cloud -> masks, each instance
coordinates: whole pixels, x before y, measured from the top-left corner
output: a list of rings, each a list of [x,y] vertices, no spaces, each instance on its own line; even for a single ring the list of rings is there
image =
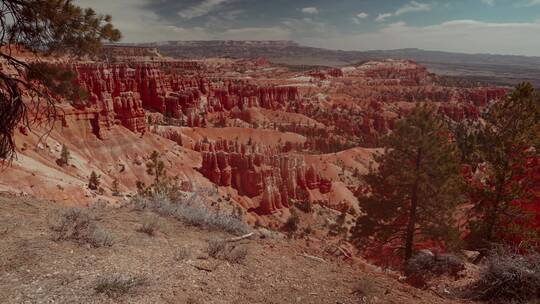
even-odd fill
[[[393,16],[393,14],[391,13],[382,13],[384,14],[379,14],[375,20],[378,22],[386,21],[384,20],[386,19]]]
[[[370,15],[366,14],[368,13],[362,12],[358,14],[357,13],[356,17],[362,19],[364,19],[368,17]]]
[[[494,6],[495,4],[495,0],[480,0],[481,2],[485,4],[490,6]]]
[[[281,22],[282,26],[288,29],[292,33],[294,37],[330,37],[338,33],[336,28],[324,22],[316,21],[310,18],[303,18],[299,19],[291,18]]]
[[[355,24],[360,24],[362,23],[361,20],[365,19],[370,16],[367,13],[363,12],[360,13],[356,15],[357,16],[351,18],[351,21]]]
[[[146,42],[175,39],[207,39],[209,34],[200,28],[187,28],[179,27],[164,21],[162,17],[144,7],[148,2],[145,0],[76,0],[75,4],[85,7],[92,7],[99,13],[113,15],[113,22],[115,26],[121,30],[123,37],[122,42]]]
[[[301,9],[301,12],[305,14],[319,14],[319,9],[316,7],[306,7]]]
[[[527,0],[527,1],[520,3],[519,3],[515,6],[520,7],[531,7],[535,6],[540,5],[540,0]]]
[[[232,0],[205,0],[200,3],[181,10],[177,12],[177,15],[185,19],[191,19],[199,17],[204,16],[215,10],[224,4]]]
[[[292,35],[291,31],[285,28],[278,26],[272,27],[259,27],[245,28],[229,29],[214,36],[214,39],[233,40],[258,40],[262,39],[269,40],[292,40]]]
[[[259,25],[255,23],[239,23],[239,15],[247,12],[226,10],[222,13],[209,16],[195,25],[188,26],[189,22],[178,23],[180,18],[166,18],[157,11],[147,8],[148,0],[75,0],[75,3],[84,7],[94,7],[98,13],[113,15],[113,22],[122,32],[124,37],[122,42],[149,42],[173,40],[188,40],[243,39],[256,40],[267,39],[284,40],[296,40],[302,44],[324,48],[354,50],[412,48],[417,48],[472,53],[495,53],[540,56],[540,39],[530,39],[537,36],[540,31],[540,21],[504,23],[485,22],[474,20],[452,20],[428,26],[414,26],[401,22],[381,25],[379,29],[356,33],[345,32],[335,25],[310,18],[287,18],[268,26]],[[351,17],[360,22],[358,14]],[[175,15],[177,10],[172,9],[171,15]],[[522,3],[530,4],[530,1],[522,0]],[[228,11],[232,11],[228,16],[224,13]]]
[[[429,11],[433,8],[430,4],[420,3],[415,1],[411,1],[411,2],[398,9],[394,14],[394,16],[397,16],[409,13],[416,12]]]
[[[416,2],[418,1],[412,1],[404,5],[392,13],[385,13],[379,14],[377,18],[376,17],[376,21],[381,22],[385,21],[388,18],[395,16],[399,16],[405,14],[417,12],[431,11],[432,10],[432,6],[431,4]]]
[[[350,50],[395,49],[404,48],[419,48],[431,50],[440,50],[452,52],[506,54],[536,56],[540,56],[540,39],[529,39],[540,33],[540,21],[519,23],[494,23],[471,20],[452,20],[438,24],[427,26],[411,26],[403,22],[393,23],[373,32],[347,35],[333,35],[329,38],[321,39],[302,39],[301,42],[311,46],[336,48]]]

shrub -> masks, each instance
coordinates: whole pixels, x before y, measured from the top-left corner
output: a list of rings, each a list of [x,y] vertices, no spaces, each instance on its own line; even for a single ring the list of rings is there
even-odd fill
[[[237,235],[249,233],[250,229],[248,225],[235,215],[212,211],[201,205],[197,205],[196,199],[189,199],[194,201],[194,203],[187,203],[181,200],[173,201],[169,200],[167,196],[158,193],[150,197],[136,197],[132,202],[135,208],[139,210],[148,209],[152,210],[163,216],[168,216],[173,217],[186,223],[194,226],[228,232]]]
[[[69,161],[70,153],[66,145],[63,145],[62,148],[61,152],[60,157],[57,161],[57,164],[61,166],[65,166],[69,164]]]
[[[175,252],[174,253],[174,260],[179,262],[190,258],[191,254],[191,253],[188,247],[186,246],[182,246],[184,247],[177,248]]]
[[[218,258],[223,255],[223,253],[225,250],[227,244],[224,240],[217,238],[213,238],[208,241],[208,243],[207,252],[209,256],[214,258]]]
[[[347,211],[342,211],[338,217],[337,216],[336,222],[330,225],[329,235],[336,236],[347,236],[348,230],[347,225],[346,227]]]
[[[110,297],[118,297],[127,294],[132,288],[143,285],[146,281],[145,279],[132,276],[128,275],[127,276],[117,275],[112,276],[104,277],[99,278],[96,282],[94,289],[97,293],[105,294]]]
[[[476,300],[487,301],[497,303],[530,303],[540,299],[540,255],[535,253],[530,255],[522,255],[510,252],[506,250],[493,252],[488,258],[486,263],[481,272],[480,278],[468,287],[465,293],[466,297]]]
[[[92,190],[98,190],[98,189],[100,185],[100,177],[102,176],[98,175],[95,171],[92,171],[89,179],[88,188]]]
[[[248,250],[247,247],[243,246],[236,246],[234,247],[233,247],[229,250],[225,251],[225,257],[224,255],[225,260],[226,260],[232,263],[236,263],[238,264],[243,262],[246,258],[248,254]]]
[[[298,230],[300,223],[300,219],[298,215],[294,209],[291,209],[291,213],[284,226],[284,229],[289,232],[295,232]]]
[[[312,213],[313,211],[313,204],[311,201],[307,200],[303,200],[299,202],[294,205],[300,210],[306,213]]]
[[[112,183],[112,189],[111,189],[113,197],[114,196],[120,196],[119,183],[118,179],[114,179]]]
[[[142,224],[141,225],[137,230],[139,232],[144,233],[152,237],[159,228],[159,218],[155,216],[149,216],[144,219]]]
[[[423,287],[430,279],[445,275],[456,277],[458,273],[465,269],[464,263],[458,258],[449,254],[434,254],[429,251],[423,251],[419,252],[408,261],[405,268],[405,273],[409,278],[408,282],[417,287]]]
[[[232,263],[242,263],[246,259],[248,252],[247,248],[243,246],[237,246],[234,244],[227,243],[225,240],[217,238],[211,238],[208,242],[207,252],[209,256],[214,258],[228,261]]]
[[[369,279],[366,277],[361,277],[358,283],[358,286],[354,292],[358,298],[360,304],[370,304],[375,302],[374,300],[377,298],[378,292],[377,288],[374,282],[371,278]]]
[[[96,224],[89,214],[81,209],[77,208],[70,208],[70,209],[60,212],[53,220],[50,224],[50,228],[56,233],[55,240],[74,240],[81,244],[88,244],[94,247],[112,246],[113,240],[111,234],[100,226]]]

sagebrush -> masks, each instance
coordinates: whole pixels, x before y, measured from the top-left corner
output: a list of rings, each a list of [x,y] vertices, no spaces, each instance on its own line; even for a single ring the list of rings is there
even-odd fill
[[[135,287],[143,285],[147,281],[143,278],[129,275],[120,275],[116,274],[111,276],[105,276],[98,278],[95,284],[94,290],[98,293],[105,294],[110,297],[118,297],[126,294]]]
[[[209,256],[214,258],[219,259],[225,260],[232,263],[242,263],[246,258],[248,254],[248,250],[245,246],[229,243],[225,240],[217,238],[211,238],[208,242],[207,252]]]
[[[525,303],[531,303],[540,300],[540,255],[536,253],[525,255],[505,250],[499,250],[491,253],[482,269],[479,279],[468,287],[464,292],[466,297],[475,300],[488,301],[494,303],[514,303],[518,304]]]
[[[196,200],[191,199],[187,200],[170,200],[166,195],[154,195],[150,197],[145,197],[137,196],[132,202],[135,208],[140,210],[149,209],[163,216],[170,216],[182,221],[190,225],[214,230],[223,231],[237,235],[249,233],[250,229],[249,227],[238,215],[212,211],[205,207],[201,204],[197,204]]]
[[[54,233],[54,240],[72,240],[82,244],[88,244],[94,247],[112,246],[113,242],[113,237],[109,232],[97,224],[89,212],[78,208],[72,208],[62,211],[53,217],[53,218],[50,222],[50,227]]]

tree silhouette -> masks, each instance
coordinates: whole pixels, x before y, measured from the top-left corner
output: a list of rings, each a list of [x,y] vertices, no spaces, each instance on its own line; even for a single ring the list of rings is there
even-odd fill
[[[22,124],[29,128],[32,122],[43,121],[53,121],[56,117],[56,110],[54,97],[56,86],[51,86],[51,72],[47,65],[34,63],[17,58],[17,51],[26,50],[34,53],[51,54],[62,54],[79,55],[95,53],[101,46],[103,41],[118,41],[121,37],[121,33],[112,25],[110,16],[97,15],[92,9],[83,9],[75,5],[69,0],[3,0],[0,6],[0,56],[5,68],[0,70],[0,135],[0,159],[12,159],[15,154],[15,143],[13,139],[13,134],[18,125]],[[40,85],[34,80],[46,80]],[[39,61],[39,57],[35,56],[33,61]]]
[[[411,115],[397,123],[394,132],[382,140],[385,146],[385,153],[374,156],[379,168],[372,169],[364,178],[370,190],[370,195],[359,197],[360,206],[366,214],[358,218],[352,233],[352,240],[358,247],[365,248],[381,247],[385,245],[401,245],[404,261],[410,259],[418,239],[442,241],[452,240],[456,235],[455,222],[452,217],[456,204],[460,202],[460,194],[462,187],[457,147],[449,138],[449,132],[440,118],[431,107],[425,106],[416,106]]]

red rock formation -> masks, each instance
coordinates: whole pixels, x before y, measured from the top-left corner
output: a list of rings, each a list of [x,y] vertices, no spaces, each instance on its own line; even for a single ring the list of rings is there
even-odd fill
[[[197,142],[194,149],[203,152],[203,162],[200,170],[202,174],[214,183],[220,186],[230,186],[237,190],[240,195],[245,195],[249,197],[261,197],[261,204],[255,211],[260,214],[270,214],[279,209],[289,206],[289,199],[301,199],[301,190],[312,190],[317,189],[322,193],[331,192],[332,182],[322,179],[313,166],[307,167],[301,158],[280,154],[273,148],[267,148],[257,145],[248,146],[226,141],[219,141],[215,143]]]
[[[197,69],[198,65],[193,62],[173,62],[166,63],[139,64],[132,68],[125,65],[100,65],[92,64],[75,66],[80,78],[80,82],[93,96],[93,103],[106,103],[110,97],[114,100],[120,96],[121,104],[122,113],[115,113],[119,121],[126,127],[133,131],[139,131],[143,130],[139,109],[141,105],[145,108],[159,112],[170,118],[178,119],[189,126],[203,126],[206,122],[206,114],[217,111],[230,111],[236,108],[245,109],[249,107],[262,107],[270,109],[282,109],[286,107],[288,102],[298,100],[298,90],[294,87],[260,86],[243,82],[234,82],[226,81],[210,84],[206,79],[199,77],[182,78],[178,73],[164,73],[163,70],[184,70]],[[130,93],[131,97],[127,97],[125,93]]]

